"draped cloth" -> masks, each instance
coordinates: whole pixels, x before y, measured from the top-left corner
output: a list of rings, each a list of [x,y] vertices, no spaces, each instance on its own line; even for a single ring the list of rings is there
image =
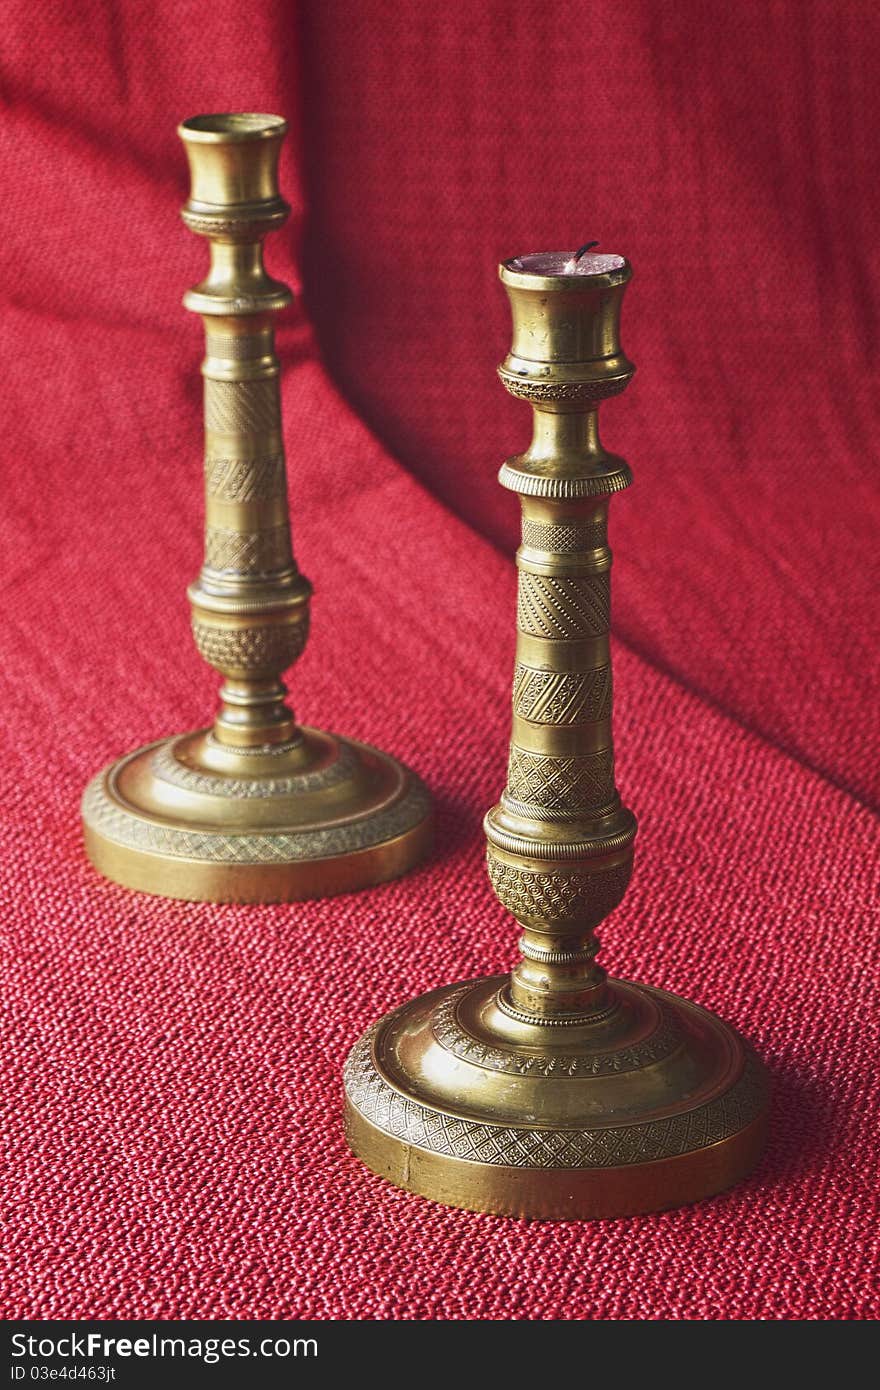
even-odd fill
[[[4,390],[2,539],[5,623],[2,836],[5,1178],[4,1313],[14,1316],[480,1319],[835,1319],[876,1317],[877,903],[877,412],[878,10],[857,0],[744,0],[733,6],[622,0],[264,3],[87,0],[47,10],[8,0],[2,58]],[[513,648],[517,502],[496,486],[496,467],[528,439],[528,409],[505,396],[493,373],[509,342],[509,314],[494,269],[500,257],[594,240],[633,262],[622,340],[639,369],[628,393],[603,408],[603,436],[634,468],[635,487],[612,503],[617,754],[621,791],[641,822],[633,887],[601,932],[605,967],[700,1001],[745,1031],[771,1066],[775,1085],[768,1151],[754,1175],[731,1193],[692,1208],[607,1224],[532,1224],[453,1211],[389,1188],[348,1155],[341,1128],[341,1060],[367,1023],[416,992],[511,965],[516,933],[485,879],[480,818],[504,785]],[[311,642],[291,681],[297,716],[394,751],[425,776],[437,799],[438,850],[426,865],[394,885],[321,903],[258,908],[164,902],[104,883],[84,860],[77,807],[83,785],[101,764],[146,740],[208,722],[218,682],[191,647],[184,587],[200,565],[201,328],[179,299],[204,273],[206,248],[177,221],[187,176],[174,125],[187,114],[224,109],[280,111],[291,121],[281,178],[295,215],[266,248],[271,271],[303,291],[279,332],[295,549],[316,587]]]

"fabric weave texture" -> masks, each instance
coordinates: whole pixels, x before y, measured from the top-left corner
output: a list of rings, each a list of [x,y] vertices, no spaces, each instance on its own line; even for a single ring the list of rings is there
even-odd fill
[[[6,625],[2,821],[4,1314],[38,1318],[853,1319],[878,1315],[877,1097],[878,678],[876,441],[878,12],[857,0],[665,6],[650,0],[296,3],[141,1],[40,11],[10,0],[0,90],[7,130],[0,248],[5,327],[2,543]],[[735,1191],[688,1209],[610,1223],[529,1223],[453,1211],[390,1189],[347,1154],[341,1127],[341,1064],[353,1040],[384,1011],[428,988],[510,967],[516,933],[485,878],[481,818],[504,784],[514,634],[517,503],[495,483],[497,467],[527,439],[528,408],[507,399],[493,372],[509,344],[509,315],[494,269],[500,257],[596,239],[635,266],[624,310],[624,344],[640,370],[627,394],[603,408],[604,436],[634,467],[635,487],[612,502],[617,763],[621,790],[641,821],[633,886],[600,935],[610,972],[676,991],[718,1012],[751,1038],[774,1073],[771,1137],[761,1167]],[[269,268],[303,292],[279,333],[295,550],[316,588],[311,642],[291,681],[299,717],[396,752],[428,781],[438,804],[438,849],[418,872],[377,890],[307,905],[252,908],[162,902],[103,882],[84,860],[77,803],[97,767],[138,744],[209,721],[218,684],[191,647],[184,588],[201,563],[201,328],[179,299],[205,272],[205,247],[176,220],[187,180],[175,122],[200,110],[281,110],[292,122],[281,178],[295,216],[267,248]]]

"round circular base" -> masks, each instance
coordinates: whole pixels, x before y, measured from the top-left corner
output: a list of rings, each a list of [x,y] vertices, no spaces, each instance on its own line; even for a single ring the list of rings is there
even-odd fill
[[[346,1131],[350,1148],[370,1169],[401,1188],[456,1207],[517,1217],[556,1219],[603,1219],[661,1210],[706,1198],[737,1182],[755,1164],[764,1140],[769,1084],[762,1064],[733,1029],[701,1008],[662,991],[609,980],[603,1008],[590,1023],[566,1026],[525,1023],[503,1007],[507,976],[444,987],[401,1007],[372,1027],[353,1048],[345,1067]]]
[[[292,742],[275,748],[232,749],[216,740],[210,729],[166,739],[137,750],[107,767],[85,788],[82,809],[87,854],[101,874],[127,887],[170,898],[224,902],[276,902],[320,897],[359,889],[402,875],[423,857],[430,843],[430,801],[423,783],[400,762],[370,746],[303,727]]]

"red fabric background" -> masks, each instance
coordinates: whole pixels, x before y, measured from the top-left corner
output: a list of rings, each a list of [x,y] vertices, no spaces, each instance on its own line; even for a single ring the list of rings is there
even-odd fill
[[[5,1046],[4,1311],[25,1316],[460,1318],[851,1318],[877,1316],[875,905],[878,879],[875,558],[878,497],[871,455],[875,409],[878,18],[869,4],[466,3],[211,5],[129,0],[123,15],[87,0],[61,17],[10,4],[2,78],[5,132],[2,256],[6,336],[3,541],[8,650],[0,675],[6,729],[2,826]],[[606,965],[715,1007],[754,1039],[776,1074],[771,1140],[760,1170],[737,1191],[692,1209],[618,1223],[534,1225],[452,1212],[386,1188],[346,1154],[339,1118],[342,1056],[366,1023],[415,991],[510,964],[514,935],[481,869],[480,817],[503,783],[513,631],[515,503],[493,481],[498,462],[523,444],[528,416],[493,380],[509,327],[493,264],[500,255],[594,238],[633,260],[624,339],[640,370],[632,389],[605,409],[607,438],[634,466],[637,487],[614,503],[617,731],[621,787],[643,824],[634,887],[604,933]],[[439,802],[439,851],[426,867],[393,886],[320,904],[256,909],[163,903],[102,883],[82,857],[77,802],[87,776],[116,752],[207,718],[216,684],[190,648],[183,586],[199,565],[199,325],[180,310],[180,293],[203,273],[204,249],[176,220],[186,174],[173,126],[184,114],[223,108],[279,109],[293,119],[283,179],[296,216],[268,253],[276,273],[304,287],[306,308],[280,334],[297,557],[317,583],[312,643],[292,682],[301,716],[393,749],[425,774]]]

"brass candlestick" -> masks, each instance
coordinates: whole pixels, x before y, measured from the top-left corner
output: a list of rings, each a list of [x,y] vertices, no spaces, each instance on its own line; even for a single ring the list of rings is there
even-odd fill
[[[182,214],[187,227],[210,241],[210,273],[183,301],[205,321],[205,564],[189,592],[195,642],[201,656],[225,678],[214,728],[160,740],[118,760],[92,781],[83,796],[86,851],[101,873],[129,887],[176,898],[222,901],[270,901],[314,897],[358,888],[400,875],[421,857],[429,840],[429,803],[423,784],[399,762],[374,748],[296,724],[279,675],[302,653],[308,632],[311,584],[297,569],[291,547],[273,315],[291,303],[290,290],[267,275],[262,260],[262,239],[285,222],[290,209],[278,192],[277,164],[287,123],[273,115],[231,114],[193,117],[178,128],[189,160],[193,189]]]
[[[624,388],[634,371],[619,346],[619,309],[631,269],[621,257],[594,257],[572,274],[573,258],[552,253],[505,262],[499,269],[513,309],[513,348],[499,372],[506,389],[533,405],[535,433],[529,451],[505,463],[499,480],[521,497],[522,517],[513,727],[507,786],[485,821],[491,886],[522,927],[521,960],[512,974],[437,989],[387,1015],[355,1044],[345,1069],[347,1135],[355,1155],[399,1187],[460,1207],[518,1216],[599,1218],[655,1210],[697,1200],[732,1184],[753,1165],[762,1144],[767,1103],[766,1075],[760,1062],[730,1027],[702,1009],[663,991],[608,978],[597,965],[595,927],[621,902],[631,875],[636,822],[616,791],[612,750],[607,515],[610,496],[630,484],[629,468],[598,442],[597,406]]]

